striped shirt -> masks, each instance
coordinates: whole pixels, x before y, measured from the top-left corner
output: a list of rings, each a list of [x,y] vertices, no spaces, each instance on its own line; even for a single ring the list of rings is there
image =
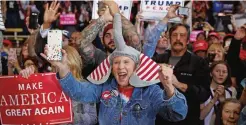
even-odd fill
[[[1,9],[2,9],[1,6],[1,1],[0,3],[0,30],[5,30],[4,22],[3,21],[3,17]]]

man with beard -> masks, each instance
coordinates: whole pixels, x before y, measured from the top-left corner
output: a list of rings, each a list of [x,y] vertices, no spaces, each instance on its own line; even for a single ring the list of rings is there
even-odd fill
[[[187,116],[183,121],[177,122],[172,122],[166,121],[160,117],[157,117],[156,121],[156,125],[198,125],[200,122],[199,118],[200,114],[200,104],[204,102],[209,98],[210,94],[210,90],[209,86],[210,82],[209,72],[209,68],[205,60],[188,51],[187,50],[187,45],[190,35],[188,26],[183,24],[176,24],[170,28],[169,32],[169,36],[171,48],[164,53],[152,58],[158,63],[165,63],[174,66],[174,70],[173,79],[172,83],[178,90],[184,94],[187,100],[188,108],[188,112]],[[169,10],[167,14],[152,31],[149,37],[149,40],[154,40],[151,42],[157,42],[161,34],[167,26],[168,20],[179,16],[175,13],[179,6],[174,5],[169,8]],[[147,46],[151,46],[150,44]]]
[[[99,18],[95,20],[91,21],[91,22],[82,32],[78,33],[78,32],[73,34],[72,37],[72,41],[70,44],[78,50],[80,54],[83,59],[83,65],[84,67],[82,72],[83,77],[85,78],[108,56],[104,52],[94,46],[92,43],[96,38],[97,37],[99,32],[105,25],[106,24],[111,21],[113,17],[112,17],[110,13],[114,14],[115,13],[119,13],[119,9],[117,4],[113,1],[103,1],[98,4],[99,8],[98,15],[99,13]],[[41,27],[40,29],[40,33],[36,32],[37,35],[36,40],[32,45],[35,50],[36,55],[40,55],[41,52],[43,52],[44,45],[47,43],[41,36],[45,30],[48,30],[51,26],[52,22],[54,22],[59,17],[60,13],[58,13],[58,9],[50,9],[52,8],[50,7],[59,8],[59,3],[52,3],[49,8],[48,5],[45,10],[44,17],[44,22]],[[141,51],[141,43],[138,35],[134,25],[126,18],[123,15],[121,18],[122,23],[123,35],[127,42],[127,45],[131,46],[136,49],[140,51]],[[114,46],[112,40],[106,38],[114,37],[112,33],[110,33],[110,27],[105,34],[104,40],[103,40],[107,48],[107,52],[111,53]],[[107,4],[108,6],[105,5]]]
[[[105,51],[107,54],[108,55],[114,51],[115,47],[114,41],[113,36],[114,38],[113,30],[113,26],[110,22],[110,24],[106,25],[103,31],[103,35],[102,40],[105,50]]]

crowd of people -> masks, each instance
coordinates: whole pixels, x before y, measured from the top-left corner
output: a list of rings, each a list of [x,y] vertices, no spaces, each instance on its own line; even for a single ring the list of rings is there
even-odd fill
[[[93,1],[85,1],[39,2],[35,1],[0,1],[0,36],[1,60],[0,67],[1,75],[20,75],[26,78],[35,73],[55,72],[63,90],[72,100],[74,119],[73,125],[92,125],[96,124],[109,125],[114,124],[147,125],[159,125],[163,124],[172,125],[246,125],[246,21],[246,1],[185,1],[185,6],[190,8],[191,15],[187,16],[177,15],[176,11],[181,6],[177,5],[171,5],[162,20],[156,21],[143,21],[139,5],[141,1],[134,1],[130,20],[121,15],[118,5],[113,1],[103,1],[98,3],[98,19],[91,20]],[[48,31],[54,29],[62,29],[62,60],[58,61],[47,60],[48,49],[47,42]],[[14,58],[9,56],[14,47],[13,42],[4,38],[4,28],[21,27],[24,34],[31,34],[22,45],[18,57]],[[76,15],[76,24],[65,26],[59,25],[59,16],[65,13],[72,13]],[[29,16],[32,11],[39,12],[39,22],[40,26],[36,29],[29,29]],[[170,19],[181,18],[181,22],[170,23]],[[17,23],[16,17],[23,21]],[[195,35],[195,39],[191,39],[191,35]]]

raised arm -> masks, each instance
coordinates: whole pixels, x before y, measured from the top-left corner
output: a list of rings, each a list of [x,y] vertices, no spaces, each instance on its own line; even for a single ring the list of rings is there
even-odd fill
[[[122,30],[121,15],[119,13],[115,13],[114,16],[113,28],[114,34],[114,41],[115,39],[116,48],[118,49],[123,46],[125,45],[118,45],[121,44],[125,44],[124,39],[122,34]]]
[[[87,103],[93,103],[98,102],[101,94],[102,89],[102,85],[95,85],[88,82],[83,82],[76,80],[74,76],[72,75],[69,64],[68,63],[68,56],[66,51],[62,49],[61,51],[62,53],[62,60],[57,61],[49,60],[47,59],[48,49],[48,45],[46,45],[44,49],[44,53],[41,53],[41,56],[45,59],[53,66],[58,70],[57,77],[64,92],[71,98],[76,101]],[[81,57],[77,57],[75,58],[79,58]]]
[[[102,87],[101,85],[97,85],[87,82],[82,82],[78,81],[73,77],[71,72],[69,72],[65,77],[60,79],[60,73],[57,75],[61,86],[63,91],[73,100],[85,103],[94,103],[99,102],[99,100],[101,93]]]
[[[151,58],[154,55],[158,40],[160,39],[161,33],[167,30],[167,24],[169,20],[170,19],[178,17],[178,15],[176,15],[176,10],[177,10],[179,6],[177,5],[172,5],[168,11],[167,15],[161,20],[151,32],[148,37],[146,42],[144,44],[143,49],[143,53],[147,56]]]
[[[142,51],[142,47],[140,39],[140,36],[139,36],[135,27],[129,20],[122,15],[121,16],[122,28],[123,36],[125,40],[127,45],[131,46],[139,51]],[[113,1],[103,1],[104,4],[108,5],[108,6],[110,9],[111,14],[114,15],[116,14],[114,13],[120,13],[118,5]]]
[[[87,62],[91,60],[96,57],[95,53],[96,49],[92,43],[95,39],[99,32],[104,26],[107,22],[112,21],[112,17],[109,12],[109,10],[110,9],[106,8],[104,14],[96,20],[94,21],[90,24],[81,32],[81,36],[80,37],[76,42],[76,44],[81,48],[79,48],[81,56],[85,59],[85,64],[87,64],[90,62]]]
[[[80,49],[82,49],[86,47],[90,44],[91,44],[94,39],[95,39],[99,32],[103,27],[106,23],[104,16],[99,17],[101,18],[96,19],[96,20],[91,22],[81,33],[81,37],[75,42],[79,45],[80,45]]]
[[[151,30],[147,39],[143,46],[143,53],[150,58],[152,58],[153,54],[154,55],[156,48],[158,40],[160,39],[161,33],[167,30],[167,23],[160,21],[155,27],[155,28]]]

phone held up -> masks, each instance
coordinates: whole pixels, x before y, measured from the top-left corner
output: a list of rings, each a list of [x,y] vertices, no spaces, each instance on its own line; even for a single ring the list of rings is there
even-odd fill
[[[47,59],[50,60],[54,60],[58,61],[62,59],[62,55],[61,51],[62,47],[62,31],[60,30],[49,30],[48,35],[48,39],[47,37],[48,43],[47,41],[48,45],[48,50]]]
[[[189,16],[189,8],[185,7],[179,7],[178,10],[178,15]]]
[[[37,29],[38,27],[38,19],[39,13],[37,12],[31,12],[29,19],[29,28],[32,29]]]

